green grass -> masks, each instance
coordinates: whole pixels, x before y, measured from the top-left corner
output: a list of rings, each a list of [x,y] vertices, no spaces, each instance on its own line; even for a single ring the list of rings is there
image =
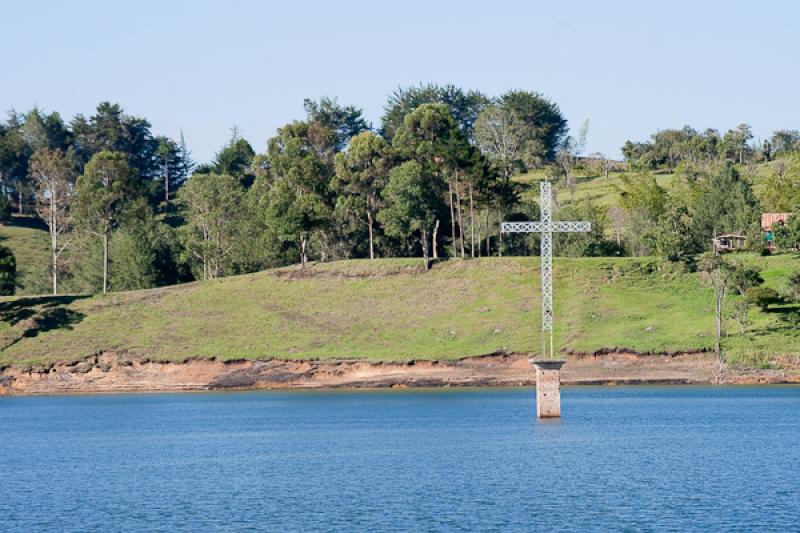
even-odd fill
[[[588,200],[597,206],[605,208],[619,205],[619,187],[623,184],[620,178],[625,172],[610,172],[608,179],[602,176],[586,175],[578,170],[576,177],[576,189],[573,195],[562,185],[557,190],[558,200],[561,205],[582,202]],[[550,174],[548,170],[540,169],[528,173],[516,176],[513,179],[524,186],[523,197],[538,202],[539,194],[538,183]],[[663,186],[667,186],[673,178],[673,174],[667,173],[659,173],[654,175],[658,183]]]
[[[362,260],[315,264],[304,271],[289,268],[174,287],[90,297],[5,298],[0,303],[0,364],[36,365],[72,361],[106,350],[123,350],[156,360],[182,360],[194,357],[217,357],[224,360],[258,358],[361,358],[378,361],[421,359],[445,360],[500,351],[534,352],[539,349],[538,261],[534,258],[488,258],[469,261],[454,260],[442,263],[428,273],[421,272],[419,259]],[[556,283],[557,345],[564,350],[587,352],[620,347],[642,352],[672,352],[710,349],[713,345],[713,307],[710,289],[699,281],[697,274],[653,271],[658,262],[648,258],[558,258],[555,265]],[[763,313],[753,309],[753,325],[746,337],[730,336],[724,342],[730,361],[773,365],[782,358],[800,358],[800,336],[782,325],[780,312]],[[780,288],[789,273],[800,267],[800,261],[790,256],[746,257],[763,268],[768,285]],[[732,322],[727,330],[737,331]]]
[[[16,259],[18,275],[17,280],[20,285],[17,291],[18,294],[32,294],[44,292],[48,289],[47,280],[48,264],[50,256],[49,236],[44,225],[29,217],[13,217],[11,221],[0,226],[0,244],[10,248]]]
[[[628,172],[611,172],[607,179],[601,175],[590,174],[585,170],[579,168],[574,171],[577,184],[575,193],[571,194],[560,182],[557,191],[559,203],[563,205],[589,200],[594,204],[600,207],[610,207],[619,205],[619,188],[622,183],[620,177]],[[559,172],[552,167],[544,167],[527,173],[514,176],[513,180],[523,185],[523,198],[538,201],[538,182]],[[766,179],[775,172],[772,163],[761,163],[756,166],[756,171],[753,181],[753,190],[759,197]],[[673,173],[666,171],[658,171],[653,174],[659,184],[666,187],[670,185],[675,177]],[[746,174],[745,165],[736,165],[742,175]]]
[[[106,350],[127,350],[139,356],[160,360],[181,360],[193,357],[243,358],[362,358],[375,360],[450,359],[502,351],[534,352],[539,349],[538,261],[534,258],[490,259],[441,263],[430,273],[421,273],[419,259],[393,259],[317,264],[303,272],[292,268],[168,288],[91,297],[0,299],[0,364],[44,365],[57,361],[73,361]],[[712,349],[713,345],[713,302],[710,290],[693,274],[652,271],[657,262],[648,258],[561,258],[556,261],[557,344],[562,350],[587,353],[620,347],[640,352],[674,352]],[[736,335],[737,325],[729,319],[724,345],[729,361],[749,367],[773,367],[800,359],[800,334],[783,319],[797,306],[783,305],[767,313],[751,310],[752,325],[744,336]],[[46,292],[49,251],[46,231],[29,218],[14,218],[10,224],[0,227],[0,242],[12,249],[17,259],[21,295]],[[603,207],[617,204],[620,173],[611,173],[608,179],[578,175],[578,187],[573,199],[567,190],[558,191],[561,204],[588,199]],[[785,255],[765,258],[745,256],[762,269],[767,285],[781,291],[788,274],[800,268],[800,259]],[[515,177],[524,186],[526,198],[538,199],[538,182],[548,174],[546,169]],[[666,186],[673,175],[660,173],[656,178]]]
[[[560,204],[583,200],[588,198],[603,206],[613,205],[616,192],[613,186],[619,183],[618,174],[610,174],[609,179],[599,176],[584,175],[579,171],[576,175],[576,191],[572,196],[561,183],[554,191]],[[538,202],[539,196],[539,190],[538,183],[546,178],[552,179],[552,170],[544,169],[537,169],[527,173],[515,176],[513,180],[523,185],[523,198]]]

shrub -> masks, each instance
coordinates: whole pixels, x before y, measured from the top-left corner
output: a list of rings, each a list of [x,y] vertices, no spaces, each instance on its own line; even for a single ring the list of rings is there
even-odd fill
[[[6,221],[11,218],[12,208],[11,204],[6,195],[0,192],[0,222]]]
[[[800,270],[792,274],[789,278],[787,284],[785,292],[786,297],[791,300],[798,302],[800,302]]]
[[[17,285],[16,280],[16,276],[17,274],[15,257],[9,248],[0,245],[0,295],[13,295]]]
[[[763,311],[767,311],[770,304],[771,305],[780,302],[780,295],[774,289],[767,287],[753,287],[746,291],[746,300],[759,307]]]
[[[730,281],[733,287],[742,295],[746,294],[749,289],[762,285],[764,281],[758,269],[746,265],[739,261],[729,263],[730,275]]]
[[[796,332],[800,327],[800,313],[795,311],[789,313],[782,317],[783,321],[792,327]]]

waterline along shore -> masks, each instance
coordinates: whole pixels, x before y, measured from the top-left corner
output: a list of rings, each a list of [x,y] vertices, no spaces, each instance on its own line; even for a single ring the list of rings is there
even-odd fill
[[[182,391],[262,389],[408,388],[417,387],[528,386],[534,385],[534,374],[526,354],[496,354],[445,361],[373,362],[358,359],[305,361],[293,360],[255,360],[221,361],[213,359],[192,359],[180,362],[142,360],[123,353],[106,353],[77,363],[53,365],[46,369],[7,366],[0,371],[0,395],[37,395],[83,393],[167,392]],[[706,352],[654,355],[615,352],[595,355],[570,355],[562,372],[563,385],[774,384],[800,383],[800,368],[789,370],[719,370],[714,354]]]

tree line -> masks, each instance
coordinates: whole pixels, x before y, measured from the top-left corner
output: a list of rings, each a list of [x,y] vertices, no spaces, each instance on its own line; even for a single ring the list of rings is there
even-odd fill
[[[761,142],[754,140],[751,125],[743,123],[723,133],[711,127],[700,132],[688,125],[680,129],[664,129],[652,134],[650,140],[642,142],[626,141],[621,150],[626,162],[636,167],[654,170],[673,170],[682,164],[689,165],[710,164],[724,162],[748,164],[774,160],[800,151],[800,130],[777,130],[767,139]]]
[[[305,100],[306,117],[280,127],[260,154],[235,131],[210,163],[196,165],[184,140],[154,135],[147,119],[126,115],[120,105],[102,102],[91,116],[78,115],[66,124],[57,112],[47,113],[37,108],[27,113],[11,112],[0,128],[0,211],[38,215],[50,232],[50,262],[44,267],[52,293],[135,289],[242,273],[300,262],[364,257],[423,256],[426,269],[432,259],[457,256],[470,257],[526,250],[526,240],[503,242],[499,221],[535,215],[536,205],[522,200],[522,187],[511,178],[516,174],[554,162],[569,141],[567,122],[556,104],[538,93],[512,90],[496,98],[451,86],[423,85],[398,89],[388,98],[379,128],[368,123],[359,107],[339,104],[336,99]]]
[[[746,235],[749,250],[766,252],[760,220],[763,212],[791,213],[789,222],[773,227],[774,242],[779,249],[800,249],[800,219],[797,215],[800,204],[800,132],[793,130],[777,130],[764,142],[755,141],[749,125],[743,124],[722,134],[713,128],[699,131],[687,126],[680,129],[659,130],[646,142],[627,141],[621,149],[627,166],[618,186],[620,202],[606,211],[618,239],[631,255],[655,255],[671,260],[687,259],[708,250],[713,236],[731,233]]]
[[[452,86],[424,85],[400,88],[388,97],[379,126],[370,125],[359,108],[327,97],[304,101],[305,117],[282,126],[259,153],[233,128],[231,137],[210,162],[197,165],[184,139],[153,135],[148,120],[126,114],[118,104],[102,102],[91,116],[78,115],[66,123],[56,111],[11,112],[0,128],[0,213],[36,215],[50,233],[50,260],[30,290],[80,292],[138,289],[243,273],[308,261],[404,256],[422,256],[426,268],[437,258],[538,253],[538,236],[499,233],[500,221],[538,219],[535,182],[543,176],[555,182],[558,218],[591,220],[592,233],[556,235],[556,252],[569,256],[654,255],[673,261],[688,261],[707,249],[714,234],[745,233],[753,250],[762,248],[760,211],[795,212],[800,204],[800,132],[781,129],[763,143],[754,142],[750,127],[744,124],[722,134],[712,129],[660,130],[644,142],[627,141],[623,147],[624,164],[597,154],[585,155],[588,120],[572,135],[557,104],[536,92],[513,90],[496,97]],[[608,176],[614,173],[619,202],[608,205],[575,196],[578,181]],[[776,243],[787,248],[800,247],[800,217],[794,216],[786,227],[775,228]],[[534,180],[519,180],[517,175],[534,172]]]

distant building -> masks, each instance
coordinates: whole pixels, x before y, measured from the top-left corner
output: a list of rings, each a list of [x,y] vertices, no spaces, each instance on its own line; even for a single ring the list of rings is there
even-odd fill
[[[739,234],[726,234],[722,235],[719,235],[712,239],[713,247],[716,252],[722,252],[742,250],[746,248],[746,236]]]
[[[762,213],[761,218],[761,227],[765,244],[767,248],[771,250],[774,249],[774,240],[773,229],[776,224],[780,226],[785,225],[792,213]]]
[[[777,222],[782,225],[787,223],[791,213],[762,213],[761,218],[761,223],[762,231],[766,232],[771,231],[773,225]]]

